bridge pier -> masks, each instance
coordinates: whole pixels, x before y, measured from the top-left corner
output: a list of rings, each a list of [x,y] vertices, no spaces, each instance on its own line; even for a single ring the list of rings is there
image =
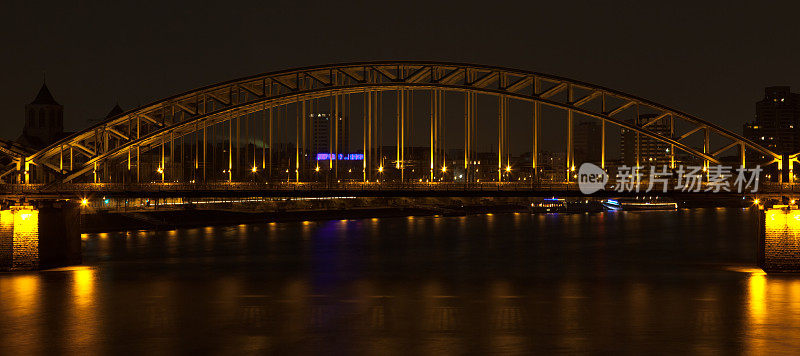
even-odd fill
[[[81,263],[80,216],[80,211],[77,204],[61,201],[38,201],[35,205],[17,204],[9,206],[5,206],[0,209],[0,270],[5,271],[32,270],[77,264]]]
[[[775,205],[768,208],[759,208],[758,241],[758,249],[757,254],[758,266],[766,272],[800,272],[800,209],[795,205]]]

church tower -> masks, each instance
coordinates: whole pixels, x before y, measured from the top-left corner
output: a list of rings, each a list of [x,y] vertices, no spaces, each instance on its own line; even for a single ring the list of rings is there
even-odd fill
[[[33,101],[25,106],[25,122],[23,133],[17,141],[32,148],[43,148],[61,138],[64,134],[63,119],[63,106],[58,103],[53,97],[45,83],[44,82],[36,97]]]

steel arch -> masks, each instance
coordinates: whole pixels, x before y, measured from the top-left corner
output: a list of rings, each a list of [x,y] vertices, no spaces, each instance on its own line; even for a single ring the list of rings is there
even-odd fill
[[[781,156],[743,137],[704,120],[642,98],[600,86],[548,74],[491,66],[457,63],[405,61],[382,61],[325,65],[286,70],[247,77],[204,87],[166,98],[116,116],[70,136],[24,158],[25,162],[50,168],[62,174],[61,181],[69,181],[93,169],[95,164],[122,156],[135,146],[147,149],[165,135],[177,137],[196,131],[198,127],[221,122],[243,115],[268,108],[331,95],[402,89],[439,89],[504,96],[519,100],[533,102],[603,120],[666,143],[695,156],[716,163],[720,153],[738,145],[742,151],[746,148],[760,152],[778,162]],[[667,137],[648,129],[648,124],[632,125],[617,117],[620,113],[633,108],[648,110],[656,115],[652,122],[663,117],[688,122],[694,127],[679,137]],[[707,137],[703,149],[697,149],[680,141],[699,131],[713,132],[729,140],[728,144],[715,152],[710,152]],[[65,149],[75,150],[87,158],[81,165],[68,170],[64,168],[63,155]],[[600,109],[587,105],[603,101]],[[612,101],[617,102],[610,109],[604,104]],[[575,99],[574,92],[580,92],[581,97]]]

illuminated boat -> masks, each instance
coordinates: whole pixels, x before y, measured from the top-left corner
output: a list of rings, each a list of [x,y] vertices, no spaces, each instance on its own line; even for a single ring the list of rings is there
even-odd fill
[[[567,204],[565,199],[551,198],[546,198],[541,201],[543,202],[535,203],[531,203],[531,212],[536,213],[550,213],[565,212],[567,209]]]
[[[614,199],[606,199],[608,200],[603,200],[601,203],[606,209],[615,211],[618,210],[622,210],[622,206],[619,201],[618,201]]]
[[[676,210],[678,207],[677,203],[673,202],[651,201],[646,200],[624,201],[620,201],[612,199],[608,199],[602,202],[603,206],[610,210],[624,210],[628,211],[641,210]]]

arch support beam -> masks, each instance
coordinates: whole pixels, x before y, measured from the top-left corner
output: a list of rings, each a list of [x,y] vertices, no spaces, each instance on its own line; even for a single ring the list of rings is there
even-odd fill
[[[136,152],[136,170],[139,171],[138,151],[154,147],[167,135],[174,135],[170,141],[217,123],[224,122],[249,113],[328,96],[397,90],[429,89],[498,96],[535,103],[538,108],[543,105],[567,111],[570,117],[577,115],[601,120],[604,126],[609,123],[665,143],[709,162],[718,162],[715,156],[736,145],[779,160],[778,155],[747,139],[704,120],[639,97],[588,83],[546,74],[498,67],[456,63],[400,61],[388,61],[327,65],[286,70],[248,77],[208,86],[166,98],[119,115],[79,132],[37,152],[26,154],[26,160],[41,167],[60,167],[64,147],[75,148],[88,157],[69,169],[63,181],[69,181],[87,172],[97,163],[127,155],[133,148]],[[703,129],[728,140],[722,150],[710,153],[708,140],[700,147],[693,147],[680,141]],[[650,129],[653,122],[668,116],[671,121],[680,120],[694,126],[687,132],[676,139],[672,133],[665,135]],[[642,125],[633,124],[616,116],[632,106],[650,113],[655,113],[656,118]],[[593,108],[593,100],[602,96],[602,108]],[[606,101],[621,104],[606,111]],[[579,99],[574,99],[573,90],[580,94]],[[563,93],[569,89],[569,96]]]

